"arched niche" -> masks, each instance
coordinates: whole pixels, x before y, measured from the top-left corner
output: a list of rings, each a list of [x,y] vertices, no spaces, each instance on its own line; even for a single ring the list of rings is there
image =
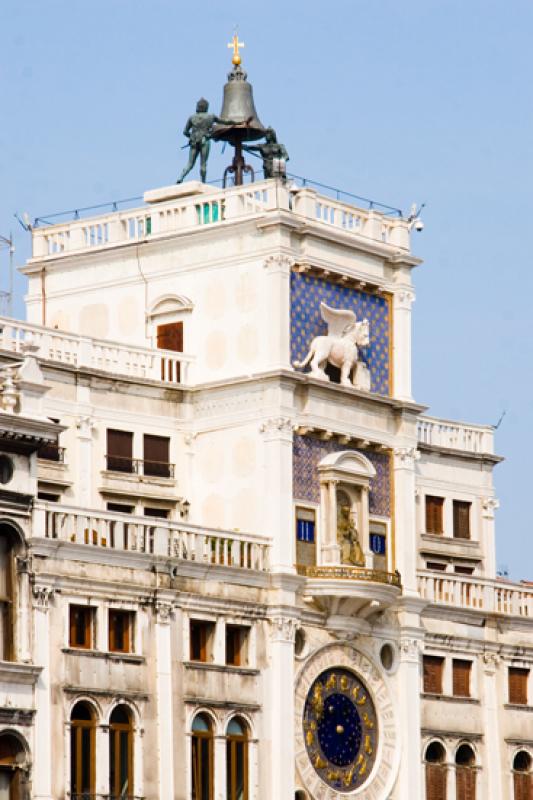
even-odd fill
[[[370,480],[375,477],[376,471],[371,462],[363,454],[353,451],[342,451],[326,455],[318,465],[320,483],[322,540],[321,545],[322,563],[326,564],[362,567],[373,567],[369,544],[369,490]]]

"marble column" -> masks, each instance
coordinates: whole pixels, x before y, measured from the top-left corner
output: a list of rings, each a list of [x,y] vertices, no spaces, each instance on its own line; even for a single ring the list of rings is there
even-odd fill
[[[159,800],[174,800],[175,795],[174,780],[174,756],[173,733],[174,726],[173,709],[171,631],[172,607],[171,602],[157,601],[155,608],[156,685],[156,697],[158,728],[158,738]]]
[[[33,796],[35,800],[54,800],[52,793],[52,736],[50,668],[50,602],[53,592],[52,588],[42,585],[33,585],[34,605],[34,658],[36,666],[43,667],[35,687],[35,747],[33,755]]]
[[[297,621],[289,617],[277,615],[270,620],[271,624],[270,664],[266,684],[266,698],[265,709],[271,747],[271,756],[267,774],[269,790],[268,796],[272,798],[293,798],[295,791],[294,785],[295,763],[294,736],[293,732],[294,716],[294,641]]]

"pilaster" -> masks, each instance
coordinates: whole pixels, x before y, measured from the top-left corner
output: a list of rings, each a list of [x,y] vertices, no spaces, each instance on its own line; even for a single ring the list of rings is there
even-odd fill
[[[264,505],[263,515],[264,521],[264,533],[272,538],[271,569],[276,572],[293,572],[295,560],[294,547],[294,528],[293,515],[292,464],[293,426],[291,419],[284,417],[270,418],[262,424],[260,429],[264,437],[265,468]]]
[[[418,631],[407,631],[400,637],[398,676],[398,701],[402,726],[402,752],[398,782],[400,789],[398,796],[410,800],[422,800],[423,796],[421,761],[421,733],[420,666],[421,636]]]
[[[78,501],[81,506],[90,507],[93,505],[92,500],[92,476],[93,472],[92,455],[92,432],[94,425],[94,419],[89,415],[83,415],[76,418],[76,424],[78,443],[78,479],[77,483]]]
[[[264,309],[266,316],[264,329],[268,331],[267,344],[267,361],[266,368],[274,370],[281,369],[290,369],[290,276],[293,259],[280,253],[266,257],[264,264],[266,273],[267,290],[266,294],[267,300]]]
[[[417,550],[416,531],[415,482],[415,462],[418,457],[418,453],[414,447],[401,447],[393,450],[394,488],[395,569],[399,569],[405,593],[412,594],[417,593],[416,565]]]
[[[267,713],[270,732],[271,749],[269,791],[269,798],[293,798],[295,791],[294,784],[295,754],[293,730],[294,710],[294,643],[296,628],[296,620],[282,614],[276,614],[270,618],[271,627],[270,640],[270,663],[267,698],[265,709]]]
[[[154,607],[155,621],[156,671],[156,688],[158,731],[158,742],[159,800],[174,800],[175,793],[174,782],[173,709],[172,678],[171,623],[173,616],[172,605],[170,601],[157,600]]]
[[[53,595],[53,588],[40,584],[33,584],[33,605],[34,627],[33,631],[35,663],[43,668],[35,685],[35,704],[36,708],[35,723],[35,741],[33,779],[33,797],[37,800],[53,800],[52,791],[52,747],[50,664],[50,602]]]
[[[406,400],[412,400],[411,374],[411,338],[411,305],[415,298],[414,292],[409,285],[398,289],[393,295],[393,371],[394,379],[393,394],[395,398]]]
[[[497,673],[500,662],[500,656],[493,652],[484,652],[483,659],[482,691],[480,695],[483,699],[483,709],[484,721],[486,769],[485,776],[487,797],[503,797],[502,764],[502,758],[500,742],[501,728],[499,717],[499,709],[501,701],[498,691]]]

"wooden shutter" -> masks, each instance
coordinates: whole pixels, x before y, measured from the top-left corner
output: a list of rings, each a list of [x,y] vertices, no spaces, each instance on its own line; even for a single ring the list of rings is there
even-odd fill
[[[470,697],[470,686],[471,662],[466,660],[453,659],[452,667],[453,683],[453,695],[461,697]]]
[[[453,534],[455,538],[470,539],[470,512],[471,504],[468,502],[453,500]]]
[[[528,669],[510,667],[508,672],[509,688],[509,703],[514,704],[527,705],[528,701],[528,693],[527,688],[529,673]]]
[[[470,767],[456,766],[456,800],[476,800],[476,771]]]
[[[514,800],[532,800],[533,796],[533,774],[522,772],[515,772],[513,781],[514,783]]]
[[[170,324],[159,325],[157,328],[157,345],[158,349],[164,349],[176,352],[183,352],[183,322],[168,323]]]
[[[107,429],[107,469],[124,472],[133,472],[133,433],[127,431]]]
[[[444,660],[442,657],[432,656],[423,656],[423,688],[425,693],[442,694],[442,689],[443,667]]]
[[[144,474],[156,476],[169,477],[169,452],[170,438],[146,434],[144,436]]]
[[[426,800],[446,800],[446,766],[439,764],[426,764]]]
[[[443,533],[443,507],[444,499],[439,497],[431,496],[426,496],[426,532],[430,533],[439,534]]]

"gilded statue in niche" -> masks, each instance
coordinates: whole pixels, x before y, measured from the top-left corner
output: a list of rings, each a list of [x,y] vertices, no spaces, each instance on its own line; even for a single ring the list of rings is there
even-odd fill
[[[337,506],[337,540],[340,547],[341,564],[360,566],[364,566],[365,562],[364,555],[359,540],[357,525],[357,512],[346,502],[340,501]]]

